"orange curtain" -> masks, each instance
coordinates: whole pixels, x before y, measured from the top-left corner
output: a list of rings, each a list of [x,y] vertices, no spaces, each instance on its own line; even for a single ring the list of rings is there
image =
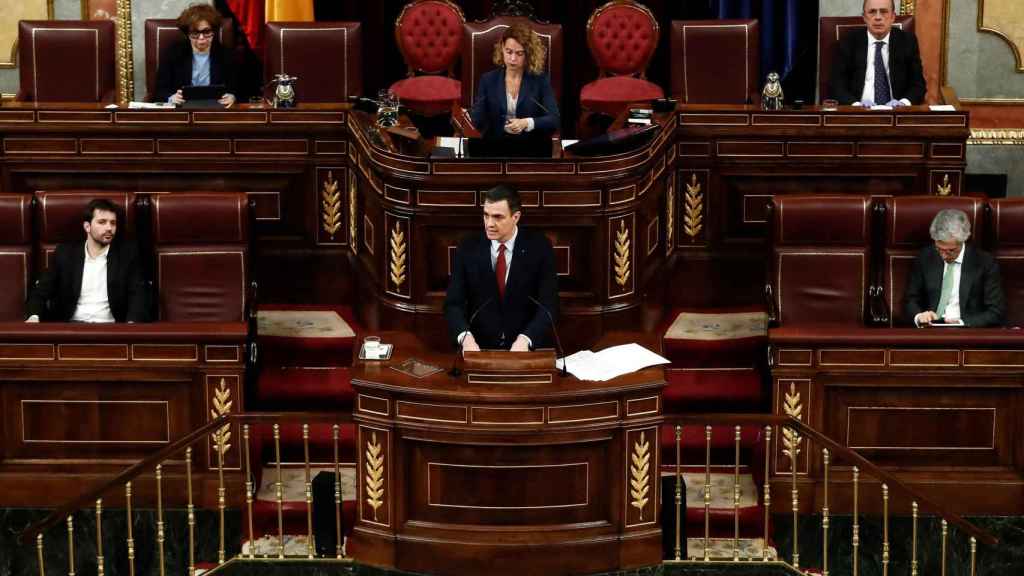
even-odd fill
[[[265,21],[269,22],[274,21],[314,21],[314,13],[313,0],[265,0]]]

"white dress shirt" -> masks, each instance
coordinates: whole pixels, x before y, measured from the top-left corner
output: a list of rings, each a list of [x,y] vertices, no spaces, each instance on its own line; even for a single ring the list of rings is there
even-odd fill
[[[861,102],[874,102],[875,94],[874,84],[875,80],[875,72],[874,65],[876,45],[877,42],[882,42],[882,56],[884,64],[889,76],[889,80],[890,94],[892,94],[891,71],[889,63],[890,41],[891,33],[880,39],[875,38],[868,30],[866,33],[868,38],[867,55],[864,86],[862,91]],[[898,101],[904,105],[908,106],[912,104],[908,99],[903,98]],[[884,105],[888,102],[875,102],[876,105]],[[853,105],[859,105],[859,102]]]
[[[952,274],[951,278],[952,282],[950,296],[945,310],[936,310],[935,312],[941,320],[946,318],[957,319],[961,319],[959,296],[959,291],[961,275],[966,244],[964,244],[953,263],[948,263],[944,262],[943,279],[947,273]],[[914,317],[915,325],[919,326],[923,325],[919,321],[920,313]]]
[[[506,92],[506,98],[507,118],[509,119],[516,118],[517,104],[517,97],[510,92]],[[534,118],[527,118],[527,126],[525,130],[527,132],[534,130]]]
[[[87,243],[84,248],[85,252],[85,259],[82,274],[82,282],[80,294],[76,309],[71,320],[75,322],[87,322],[91,323],[114,322],[110,307],[107,286],[107,273],[109,245],[104,248],[95,258],[90,256]]]

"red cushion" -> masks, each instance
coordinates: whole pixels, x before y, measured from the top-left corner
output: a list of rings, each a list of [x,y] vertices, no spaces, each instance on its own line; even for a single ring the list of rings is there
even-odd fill
[[[445,76],[416,76],[397,81],[391,87],[391,91],[397,95],[401,103],[419,113],[426,115],[435,115],[448,112],[452,104],[461,98],[461,82]]]
[[[613,115],[620,113],[629,103],[656,99],[664,96],[663,90],[656,84],[642,79],[626,76],[618,76],[599,79],[584,86],[581,92],[581,104],[586,109]]]
[[[300,410],[319,409],[338,409],[351,410],[354,398],[354,392],[351,385],[349,367],[284,367],[282,368],[264,368],[260,373],[255,394],[249,397],[249,409],[286,410],[290,408]]]
[[[598,67],[614,74],[634,74],[642,72],[656,49],[658,34],[655,22],[649,12],[638,6],[620,5],[606,8],[597,15],[592,22],[589,34],[589,39],[591,50]]]
[[[764,395],[760,374],[753,369],[691,370],[667,369],[666,374],[667,385],[664,391],[664,404],[666,413],[703,412],[736,412],[761,409]]]
[[[427,1],[408,5],[402,12],[396,25],[399,44],[408,65],[416,70],[432,73],[440,72],[448,69],[461,51],[463,17],[453,6],[445,2]]]

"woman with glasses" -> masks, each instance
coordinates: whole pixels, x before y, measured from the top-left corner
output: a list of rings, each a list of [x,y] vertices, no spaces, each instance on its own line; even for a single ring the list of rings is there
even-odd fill
[[[236,86],[235,69],[229,53],[219,42],[219,31],[222,18],[213,6],[202,4],[194,4],[183,10],[176,23],[188,42],[175,42],[161,54],[157,70],[156,101],[182,105],[185,101],[181,89],[185,86],[224,86],[224,92],[219,99],[219,104],[229,107],[235,103]]]

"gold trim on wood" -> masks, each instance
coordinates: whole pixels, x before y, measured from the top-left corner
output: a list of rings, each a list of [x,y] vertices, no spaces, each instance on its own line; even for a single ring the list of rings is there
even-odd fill
[[[937,185],[936,191],[939,196],[949,196],[952,190],[952,186],[950,183],[949,174],[945,172],[942,183]]]
[[[697,173],[692,173],[690,182],[685,184],[686,188],[684,208],[684,231],[693,241],[699,235],[703,227],[704,218],[703,213],[704,204],[701,184],[697,179]]]
[[[799,454],[801,450],[800,445],[802,438],[794,429],[787,427],[783,427],[782,431],[783,435],[783,454],[790,458],[792,465],[791,473],[796,474],[796,458]],[[790,382],[789,391],[784,394],[783,408],[785,415],[789,416],[798,420],[802,420],[802,416],[803,406],[800,392],[797,391],[795,382]]]
[[[322,212],[321,216],[323,229],[333,242],[335,236],[341,225],[341,195],[338,182],[333,176],[333,171],[328,169],[328,174],[322,185],[321,194],[321,202]]]
[[[625,220],[621,219],[619,228],[616,232],[616,237],[614,245],[614,278],[616,283],[621,288],[625,288],[631,274],[631,266],[630,247],[631,241],[630,236],[631,230],[626,227]]]
[[[405,240],[405,235],[400,222],[396,220],[394,228],[391,232],[390,237],[390,262],[389,269],[391,282],[395,285],[395,290],[401,290],[402,286],[405,282],[407,268],[406,264],[407,250],[407,244]]]
[[[1024,128],[1012,128],[1010,129],[971,129],[971,135],[968,141],[968,145],[1024,145]]]
[[[673,251],[675,242],[675,178],[670,175],[666,180],[666,208],[665,249],[666,255],[670,255]]]
[[[634,443],[631,459],[632,463],[630,469],[630,488],[631,506],[638,509],[640,522],[644,521],[643,512],[650,500],[650,445],[644,432],[640,432],[640,439]]]
[[[384,491],[384,474],[385,470],[384,457],[381,445],[377,439],[375,430],[371,435],[371,439],[366,445],[366,495],[366,502],[372,509],[374,522],[378,522],[377,510],[383,505]]]
[[[357,192],[357,177],[354,171],[350,170],[348,176],[348,191],[349,213],[349,238],[350,244],[353,254],[358,254],[359,250],[359,245],[357,231],[357,209],[358,205]]]
[[[900,7],[900,15],[914,15],[915,11],[915,0],[901,0]]]
[[[218,386],[213,390],[212,407],[210,411],[211,418],[215,420],[220,417],[230,414],[233,403],[231,395],[231,390],[227,386],[225,378],[221,376]],[[221,457],[230,449],[230,443],[231,437],[230,424],[225,424],[211,434],[215,449]]]
[[[985,6],[986,0],[978,0],[978,11],[977,30],[980,32],[987,32],[995,35],[1004,41],[1010,48],[1014,56],[1016,67],[1016,72],[1024,72],[1024,58],[1022,54],[1021,48],[1017,43],[1010,35],[995,28],[996,22],[985,22]],[[1017,3],[1021,0],[1001,0],[999,1],[1010,3]],[[987,0],[991,3],[996,3],[992,0]]]
[[[116,49],[119,81],[118,98],[120,105],[125,106],[134,99],[134,74],[132,25],[132,0],[117,0],[116,35],[117,45]]]

